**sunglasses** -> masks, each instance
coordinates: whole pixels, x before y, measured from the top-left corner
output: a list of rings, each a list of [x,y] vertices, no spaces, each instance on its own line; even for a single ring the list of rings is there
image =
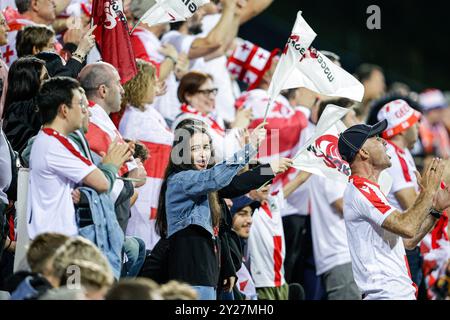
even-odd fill
[[[212,89],[198,90],[197,92],[208,96],[212,94],[215,95],[219,94],[218,93],[218,88],[214,88]]]

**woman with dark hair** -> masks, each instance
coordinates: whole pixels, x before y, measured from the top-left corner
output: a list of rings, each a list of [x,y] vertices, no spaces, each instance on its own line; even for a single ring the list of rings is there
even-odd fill
[[[168,278],[189,283],[196,289],[201,300],[216,300],[216,288],[219,281],[220,265],[220,258],[218,234],[222,212],[217,191],[229,185],[236,174],[245,167],[256,154],[259,143],[265,138],[266,133],[261,124],[250,136],[250,143],[228,160],[215,165],[212,160],[214,156],[211,138],[206,129],[202,127],[188,125],[175,131],[175,141],[172,149],[169,163],[161,189],[156,225],[158,233],[169,240],[168,267]]]
[[[47,71],[45,67],[45,62],[34,57],[26,57],[16,60],[11,66],[8,76],[8,89],[6,95],[4,114],[4,123],[3,125],[4,131],[12,146],[12,148],[20,154],[26,146],[29,139],[38,133],[42,124],[40,119],[36,102],[36,97],[43,82],[49,78]]]
[[[201,120],[207,124],[209,133],[212,137],[214,146],[216,151],[216,157],[217,161],[221,161],[231,155],[240,148],[240,129],[246,129],[250,123],[251,114],[251,110],[243,110],[237,113],[235,122],[231,125],[231,129],[227,132],[224,120],[215,113],[216,97],[219,89],[214,86],[214,81],[211,75],[194,71],[186,74],[180,81],[177,94],[179,99],[182,104],[180,108],[181,114],[177,116],[171,128],[175,128],[181,121],[190,118]]]

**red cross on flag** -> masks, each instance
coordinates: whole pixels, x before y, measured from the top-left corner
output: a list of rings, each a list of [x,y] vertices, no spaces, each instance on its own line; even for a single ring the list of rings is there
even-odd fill
[[[229,58],[227,63],[227,67],[229,71],[235,78],[248,84],[249,86],[248,90],[255,89],[259,84],[266,71],[270,69],[274,58],[279,51],[278,49],[270,52],[248,41],[244,41],[241,45],[237,47]]]
[[[324,95],[336,97],[342,97],[361,102],[364,94],[364,88],[362,84],[351,75],[327,58],[319,51],[311,47],[311,43],[315,40],[316,34],[303,18],[300,10],[297,15],[297,19],[274,74],[272,80],[269,90],[269,94],[272,100],[278,95],[280,91],[286,89],[303,87]]]

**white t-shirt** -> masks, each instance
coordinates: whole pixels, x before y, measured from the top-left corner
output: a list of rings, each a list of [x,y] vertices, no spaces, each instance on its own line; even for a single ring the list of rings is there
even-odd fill
[[[155,227],[156,212],[158,207],[159,195],[165,172],[169,159],[174,136],[167,126],[166,122],[160,114],[151,106],[147,106],[145,112],[133,107],[129,106],[126,109],[119,126],[119,130],[124,137],[129,139],[138,140],[148,148],[149,152],[149,158],[143,163],[147,173],[146,184],[138,189],[138,197],[135,203],[130,210],[131,213],[126,233],[130,236],[136,236],[144,240],[147,249],[152,250],[160,238],[156,232]]]
[[[417,193],[419,192],[419,188],[416,177],[415,173],[417,170],[414,160],[410,152],[407,148],[401,149],[393,143],[388,141],[387,148],[387,153],[391,158],[392,165],[390,168],[386,169],[393,179],[393,182],[391,190],[387,197],[389,202],[396,208],[403,212],[403,209],[394,194],[404,189],[410,188],[414,188]]]
[[[311,207],[311,221],[313,248],[317,275],[321,275],[337,266],[346,264],[351,262],[351,258],[348,246],[344,219],[335,209],[332,204],[338,200],[343,198],[346,184],[315,175],[313,175],[309,180]]]
[[[201,71],[212,75],[214,79],[214,83],[219,89],[216,99],[216,113],[228,122],[234,122],[236,110],[234,106],[236,98],[240,95],[240,91],[236,93],[233,87],[233,82],[227,68],[227,57],[224,55],[205,62],[204,67]],[[203,27],[203,33],[200,35],[206,37],[211,30],[217,25],[221,17],[221,14],[212,14],[204,17],[202,21]]]
[[[284,234],[281,216],[281,211],[285,202],[282,189],[275,195],[271,195],[268,200],[269,204],[261,207],[254,212],[253,217],[253,221],[248,242],[248,251],[250,259],[250,269],[256,288],[279,287],[285,284],[284,271],[285,245]]]
[[[75,217],[75,211],[71,193],[75,185],[79,183],[97,167],[88,160],[82,156],[70,140],[52,129],[44,129],[39,132],[32,146],[30,158],[30,173],[27,212],[28,222],[28,233],[31,239],[44,232],[54,232],[72,236],[78,233]]]
[[[351,254],[354,279],[359,288],[365,296],[365,300],[415,300],[415,287],[409,275],[409,269],[402,238],[382,228],[384,222],[396,209],[390,204],[378,185],[364,178],[353,176],[345,191],[344,198],[344,215],[347,232],[349,248]]]
[[[309,183],[307,180],[305,183],[291,193],[291,194],[286,200],[287,203],[285,208],[282,213],[283,217],[293,215],[307,216],[310,212],[310,198]],[[299,139],[299,147],[304,146],[312,136],[315,130],[315,125],[309,121],[307,127],[302,130]],[[306,118],[309,118],[310,113],[309,109],[301,107],[296,107],[304,113]],[[296,170],[289,174],[289,180],[294,179],[300,172],[300,170]]]

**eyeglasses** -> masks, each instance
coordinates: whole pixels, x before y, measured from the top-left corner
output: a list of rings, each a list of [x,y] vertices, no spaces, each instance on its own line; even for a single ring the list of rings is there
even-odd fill
[[[197,92],[207,96],[210,96],[212,93],[215,97],[218,93],[218,88],[214,88],[212,89],[198,90]]]

